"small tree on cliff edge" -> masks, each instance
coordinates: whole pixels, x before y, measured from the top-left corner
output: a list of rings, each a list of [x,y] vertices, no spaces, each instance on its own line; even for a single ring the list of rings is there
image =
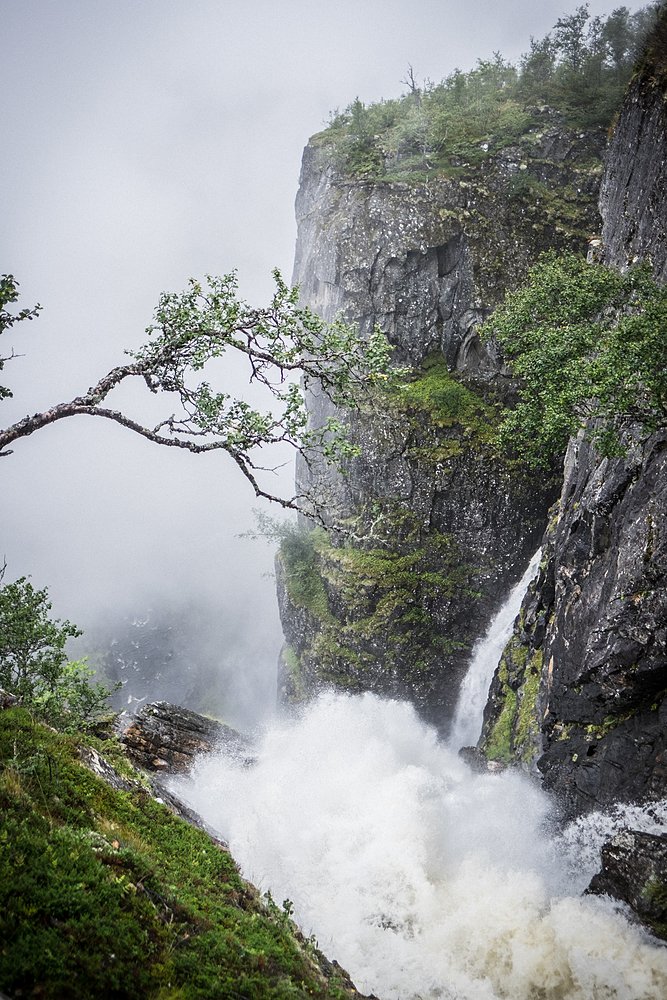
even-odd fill
[[[199,454],[220,449],[228,453],[252,486],[255,493],[286,508],[306,510],[318,520],[324,521],[325,502],[315,489],[285,499],[267,492],[257,482],[256,452],[264,446],[287,443],[301,453],[306,461],[337,465],[358,452],[346,439],[344,426],[337,418],[329,418],[321,428],[309,427],[303,389],[317,388],[340,407],[355,408],[379,378],[387,377],[391,348],[383,334],[377,329],[366,342],[342,319],[326,325],[314,312],[298,305],[298,289],[289,289],[276,269],[276,291],[268,308],[254,309],[238,297],[235,273],[191,282],[182,294],[165,293],[160,297],[145,345],[128,354],[132,361],[113,369],[82,395],[25,418],[0,432],[0,458],[13,453],[7,446],[62,418],[83,414],[111,419],[157,444],[184,449]],[[230,350],[245,355],[249,368],[249,381],[264,385],[278,405],[278,413],[262,412],[203,381],[192,387],[192,376]],[[140,378],[151,393],[172,393],[179,410],[151,428],[102,405],[112,390],[127,378]],[[40,306],[11,314],[5,307],[18,299],[17,283],[11,274],[0,280],[0,334],[19,321],[36,317]],[[0,386],[0,399],[13,395],[8,389]],[[15,354],[0,359],[0,370]],[[298,374],[301,385],[289,379]]]

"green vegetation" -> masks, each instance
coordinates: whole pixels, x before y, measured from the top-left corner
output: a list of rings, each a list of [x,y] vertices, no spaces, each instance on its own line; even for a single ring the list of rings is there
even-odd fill
[[[60,728],[76,730],[84,726],[93,725],[109,712],[107,700],[112,691],[101,684],[91,685],[89,679],[95,671],[87,669],[85,661],[68,663],[64,648],[67,640],[83,633],[68,621],[51,620],[47,589],[36,590],[24,576],[15,582],[0,586],[0,687],[19,698],[24,706],[37,716]]]
[[[667,883],[660,880],[654,876],[645,885],[641,895],[650,905],[652,911],[650,915],[643,914],[643,918],[650,926],[654,934],[661,939],[667,941]]]
[[[517,68],[496,52],[491,60],[479,60],[476,68],[467,73],[457,69],[437,85],[427,81],[418,86],[411,68],[405,82],[410,89],[401,98],[365,106],[358,98],[341,113],[333,113],[327,129],[310,140],[317,146],[332,147],[342,169],[351,176],[368,179],[421,181],[440,173],[455,171],[463,163],[477,163],[535,131],[536,119],[529,109],[548,106],[560,112],[566,125],[578,129],[610,125],[647,34],[653,23],[658,5],[652,4],[632,14],[626,7],[616,8],[608,18],[590,17],[587,3],[557,21],[553,31],[540,40],[530,39],[530,51],[523,55]]]
[[[662,2],[659,9],[659,15],[654,28],[651,33],[636,70],[650,86],[659,86],[663,93],[667,92],[667,6]]]
[[[295,526],[288,529],[282,539],[280,552],[284,565],[286,577],[286,584],[291,601],[297,607],[305,607],[320,620],[326,621],[332,618],[329,612],[326,591],[321,577],[315,570],[315,551],[328,545],[327,535],[321,528],[308,532],[298,530]]]
[[[81,764],[79,740],[35,723],[25,708],[0,712],[0,989],[17,996],[38,996],[50,1000],[197,1000],[327,998],[341,1000],[351,992],[333,967],[330,980],[321,972],[319,951],[294,928],[288,901],[282,910],[269,899],[265,903],[241,877],[229,853],[205,834],[174,817],[137,782],[132,791],[116,792]],[[127,770],[115,740],[91,742],[119,770]]]
[[[297,653],[292,648],[286,662],[299,688],[304,656],[311,661],[318,677],[345,686],[359,686],[376,666],[386,671],[399,665],[406,677],[421,675],[440,665],[453,650],[466,644],[464,631],[446,638],[438,618],[455,601],[468,606],[480,595],[472,587],[473,569],[464,564],[452,537],[424,529],[411,512],[399,504],[373,502],[355,524],[348,525],[349,533],[342,544],[332,545],[323,531],[286,534],[280,552],[288,595],[295,606],[306,608],[317,621],[317,633],[308,648]],[[335,594],[340,618],[331,612],[326,589]],[[363,545],[355,540],[364,537]]]
[[[602,723],[598,724],[590,724],[584,727],[587,738],[592,738],[601,739],[616,728],[620,724],[633,716],[637,711],[637,705],[623,712],[609,715],[605,717]]]
[[[429,427],[435,429],[437,441],[429,441],[425,447],[411,450],[415,457],[425,457],[433,462],[460,454],[467,449],[478,449],[490,446],[494,451],[497,438],[497,429],[504,407],[491,389],[483,396],[464,384],[457,372],[450,372],[446,360],[441,352],[435,352],[425,360],[421,370],[397,376],[387,384],[386,396],[391,408],[408,414],[410,418],[416,417],[423,423],[421,414],[428,414]],[[450,428],[452,433],[442,434],[443,429]],[[424,437],[424,429],[420,424],[420,437]]]
[[[534,650],[522,644],[513,635],[504,650],[492,688],[492,697],[496,705],[496,712],[485,729],[481,745],[488,759],[510,764],[518,762],[528,763],[534,755],[533,738],[539,727],[535,706],[540,684],[542,668],[542,649]]]
[[[631,439],[621,434],[621,421],[635,421],[646,435],[667,424],[667,288],[659,288],[651,278],[649,265],[642,265],[622,274],[571,254],[559,256],[550,251],[540,256],[525,286],[510,294],[481,331],[483,336],[493,336],[500,342],[509,365],[521,381],[517,408],[504,414],[500,430],[500,444],[512,447],[521,460],[532,466],[546,466],[564,451],[569,437],[583,428],[603,456],[624,456]]]
[[[524,673],[524,682],[522,686],[514,737],[514,748],[519,751],[522,760],[528,760],[534,755],[534,749],[531,743],[531,737],[537,734],[539,730],[539,721],[536,716],[536,701],[541,680],[542,660],[542,650],[540,649],[533,654],[528,671]]]

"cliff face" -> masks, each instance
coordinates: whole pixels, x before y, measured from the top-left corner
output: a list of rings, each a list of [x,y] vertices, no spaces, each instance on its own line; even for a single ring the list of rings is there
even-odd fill
[[[629,264],[648,259],[652,262],[654,277],[663,284],[667,279],[667,217],[665,211],[665,193],[667,189],[667,20],[663,15],[650,42],[640,71],[630,83],[606,157],[606,167],[601,190],[600,207],[604,221],[603,236],[606,262],[615,267],[624,268]]]
[[[626,458],[602,459],[581,436],[569,443],[561,499],[546,533],[542,567],[525,600],[512,637],[493,680],[481,745],[490,758],[536,767],[570,815],[612,802],[667,795],[667,444],[664,432],[642,440],[641,428],[627,426],[627,441],[634,439]],[[629,87],[607,155],[601,195],[606,263],[617,268],[647,258],[653,262],[656,278],[666,280],[665,222],[667,218],[665,76],[667,18],[662,18],[642,69]]]
[[[498,355],[479,344],[476,327],[502,299],[506,290],[522,282],[530,263],[541,249],[584,245],[587,237],[599,231],[597,201],[605,136],[601,130],[576,133],[564,127],[556,110],[534,107],[535,127],[520,145],[509,147],[475,165],[456,160],[448,175],[420,184],[356,181],[340,175],[328,147],[322,143],[305,147],[296,209],[298,231],[293,281],[300,285],[303,301],[329,322],[340,309],[366,333],[377,323],[396,347],[396,360],[419,366],[430,351],[441,350],[452,369],[498,371]]]
[[[394,345],[396,361],[414,366],[418,373],[403,396],[378,399],[366,412],[340,415],[362,452],[341,475],[329,475],[331,503],[351,530],[351,538],[317,536],[296,557],[285,544],[278,560],[279,601],[287,645],[282,658],[281,688],[287,701],[310,696],[325,683],[411,698],[426,717],[444,727],[452,713],[473,642],[482,633],[509,586],[519,578],[538,543],[556,492],[553,477],[523,475],[493,451],[491,430],[512,389],[495,345],[481,345],[476,330],[510,288],[519,283],[540,251],[549,247],[581,249],[601,225],[596,210],[604,135],[599,132],[574,133],[563,126],[556,111],[535,108],[535,129],[518,145],[474,164],[455,163],[448,175],[420,184],[354,181],[340,175],[326,144],[306,147],[296,210],[299,226],[294,275],[304,302],[329,321],[340,310],[366,333],[378,323]],[[331,412],[325,399],[310,397],[311,420],[318,424]],[[296,478],[307,481],[313,472],[301,464]]]
[[[485,714],[484,747],[489,757],[505,761],[536,762],[546,787],[556,790],[568,813],[576,813],[618,800],[632,801],[647,795],[661,798],[667,790],[667,595],[667,444],[664,433],[630,450],[627,459],[601,459],[589,444],[580,439],[570,442],[566,460],[565,481],[556,517],[548,528],[541,569],[525,600],[511,640],[495,676]]]

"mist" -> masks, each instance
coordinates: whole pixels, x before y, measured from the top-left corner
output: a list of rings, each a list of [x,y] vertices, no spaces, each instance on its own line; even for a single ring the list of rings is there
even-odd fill
[[[4,425],[80,393],[123,358],[123,350],[141,345],[160,291],[184,289],[189,277],[238,269],[242,295],[257,305],[266,304],[272,292],[271,268],[291,274],[295,234],[293,211],[302,147],[336,107],[398,95],[409,63],[418,77],[438,80],[458,66],[465,70],[497,50],[513,61],[575,4],[523,0],[500,7],[486,0],[431,2],[244,3],[168,0],[26,1],[3,10],[3,61],[2,268],[20,281],[20,306],[43,305],[40,319],[14,327],[2,349],[23,355],[7,364],[2,378],[15,397],[2,403]],[[91,634],[87,648],[93,652],[136,619],[161,627],[170,616],[181,625],[168,683],[163,673],[163,690],[185,699],[193,686],[176,677],[204,663],[202,676],[211,677],[218,648],[221,684],[234,692],[217,711],[248,722],[254,707],[268,710],[281,634],[271,578],[271,547],[237,538],[253,524],[254,493],[225,455],[193,456],[159,448],[112,424],[78,418],[65,420],[19,442],[2,464],[0,556],[7,556],[7,580],[30,574],[36,587],[49,586],[56,616],[74,621]],[[109,404],[151,420],[156,402],[134,389],[117,389]],[[288,496],[293,476],[288,455],[270,486]],[[245,379],[233,368],[231,391],[243,392]],[[611,6],[593,1],[590,14],[609,13]],[[161,696],[156,682],[149,697]]]
[[[340,962],[361,992],[394,1000],[662,1000],[667,990],[667,951],[634,922],[614,900],[580,895],[599,866],[599,845],[630,819],[634,827],[664,834],[665,809],[621,807],[612,815],[592,814],[558,832],[553,801],[520,771],[474,774],[407,703],[384,700],[369,692],[357,697],[328,692],[304,707],[297,717],[273,724],[259,744],[256,763],[249,768],[223,754],[201,757],[191,779],[172,779],[172,787],[226,839],[245,876],[277,902],[292,901],[295,919],[306,937],[313,935],[329,958]]]

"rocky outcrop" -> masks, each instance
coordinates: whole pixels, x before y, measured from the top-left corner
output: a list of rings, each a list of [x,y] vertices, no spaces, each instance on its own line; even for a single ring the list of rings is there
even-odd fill
[[[607,895],[628,904],[641,920],[659,937],[667,940],[667,835],[659,835],[623,829],[601,849],[602,869],[593,878],[586,892],[590,894]]]
[[[427,719],[446,729],[474,641],[481,635],[508,589],[519,579],[538,543],[557,490],[554,477],[527,474],[510,466],[491,444],[493,424],[514,390],[495,344],[481,343],[477,331],[508,290],[519,283],[540,251],[549,248],[583,248],[600,226],[596,205],[605,137],[600,131],[572,132],[550,108],[534,108],[535,127],[521,142],[475,164],[457,161],[445,175],[421,184],[356,181],[341,175],[322,136],[305,149],[297,204],[298,236],[294,274],[304,302],[329,321],[340,310],[366,334],[378,323],[395,348],[395,361],[416,367],[417,383],[404,399],[375,398],[364,413],[339,414],[361,454],[348,462],[343,476],[300,463],[297,482],[308,486],[314,475],[328,481],[328,504],[350,532],[346,540],[335,534],[314,546],[307,565],[295,566],[284,546],[278,562],[279,603],[287,645],[281,660],[281,691],[286,701],[309,697],[325,684],[410,698]],[[325,397],[310,396],[311,421],[319,426],[333,411]],[[298,581],[305,571],[311,584],[305,592]]]
[[[546,534],[541,571],[528,593],[492,685],[481,745],[490,757],[536,769],[570,816],[614,802],[658,798],[667,794],[667,434],[645,435],[640,427],[626,425],[627,458],[602,459],[583,435],[569,442],[562,495]],[[664,280],[667,189],[664,181],[667,122],[664,100],[667,58],[667,14],[663,14],[641,69],[628,90],[608,153],[601,198],[607,263],[620,268],[635,260],[652,259],[657,277]]]
[[[0,688],[0,711],[14,707],[19,703],[19,699],[14,695],[12,693]]]
[[[143,707],[129,727],[123,732],[120,741],[128,753],[143,769],[165,773],[181,773],[189,771],[199,754],[221,749],[243,761],[250,761],[252,757],[247,738],[228,726],[183,708],[163,702],[156,702]]]
[[[547,481],[538,486],[510,473],[498,460],[468,451],[442,462],[435,482],[427,480],[428,464],[415,461],[412,472],[424,491],[397,497],[393,505],[373,505],[385,519],[385,533],[372,539],[370,526],[365,544],[335,544],[318,532],[305,559],[295,559],[285,543],[275,565],[279,602],[286,646],[282,653],[281,684],[284,699],[294,701],[311,696],[327,684],[354,691],[372,690],[382,695],[410,699],[426,719],[445,731],[453,714],[472,645],[527,564],[539,541],[554,486]],[[390,474],[385,462],[376,467]]]
[[[514,633],[493,680],[485,715],[483,746],[495,760],[536,762],[546,787],[556,792],[569,816],[613,802],[662,797],[667,791],[667,586],[667,451],[664,433],[631,448],[627,459],[601,459],[590,444],[580,439],[570,442],[565,468],[565,482],[556,516],[548,529],[540,573],[527,594]]]
[[[434,350],[442,351],[451,369],[498,371],[499,355],[479,342],[477,326],[503,298],[506,290],[520,283],[540,249],[584,247],[587,237],[599,231],[597,201],[606,136],[602,130],[576,132],[564,126],[560,114],[549,108],[532,108],[536,125],[520,142],[474,164],[453,158],[449,172],[426,183],[361,182],[341,175],[323,132],[305,148],[296,207],[298,232],[293,281],[300,285],[303,301],[330,322],[340,309],[367,334],[378,323],[396,347],[397,361],[418,365]]]

